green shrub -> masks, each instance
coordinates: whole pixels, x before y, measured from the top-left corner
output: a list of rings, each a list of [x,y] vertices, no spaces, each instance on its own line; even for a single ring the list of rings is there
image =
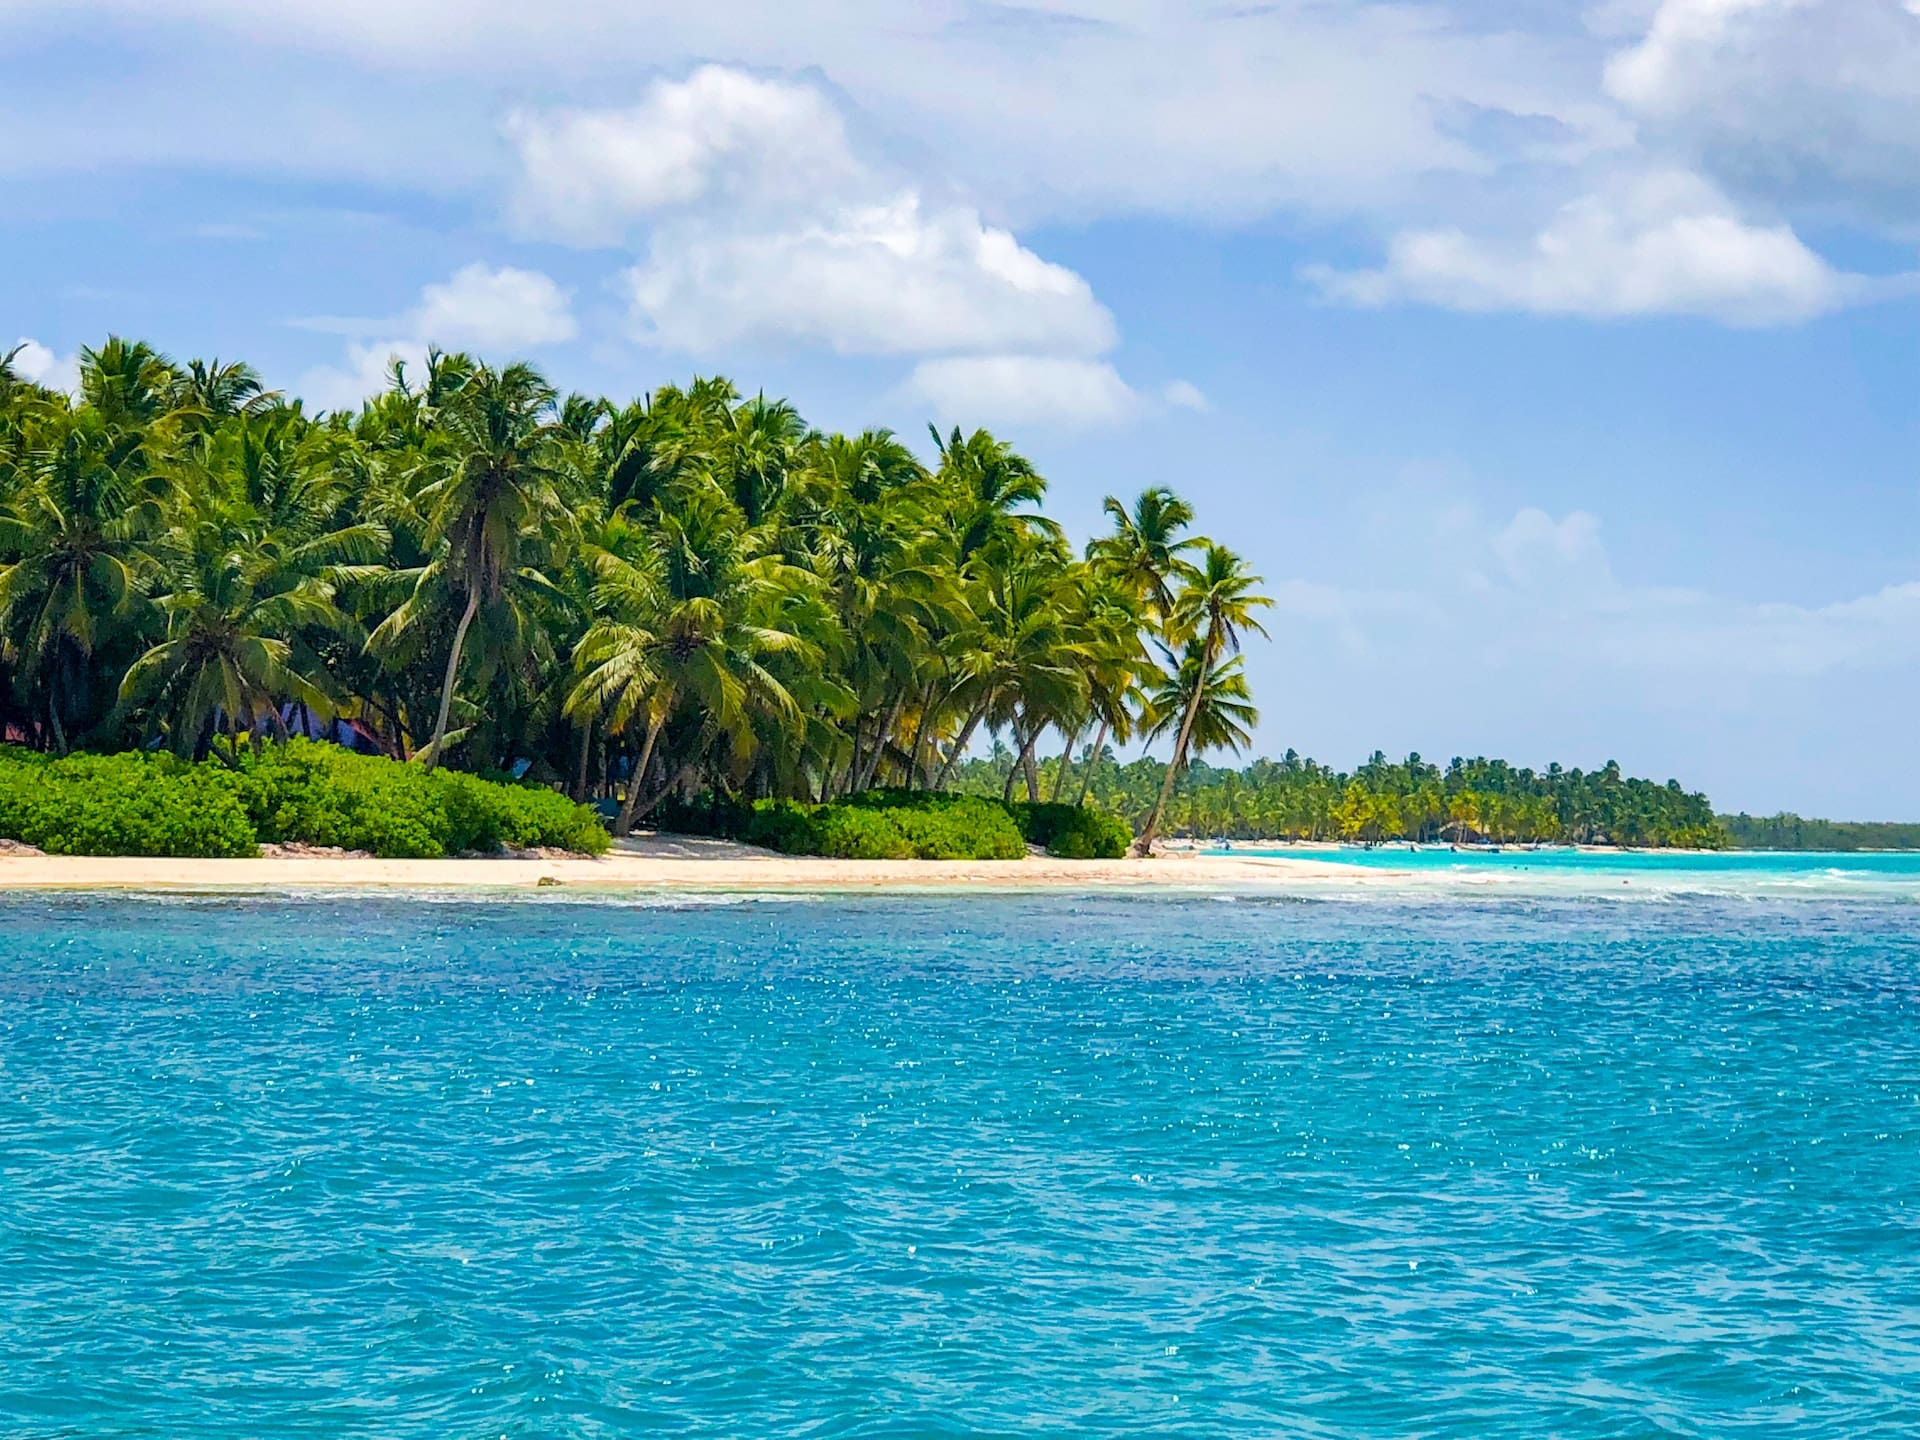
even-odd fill
[[[435,771],[303,740],[242,755],[237,771],[216,760],[193,765],[164,752],[74,756],[57,759],[0,748],[0,834],[57,854],[184,856],[242,856],[256,853],[258,844],[290,842],[363,850],[384,858],[433,858],[470,851],[543,847],[602,853],[609,839],[592,811],[544,788],[492,782],[454,771]]]
[[[10,751],[0,758],[0,834],[57,855],[233,857],[257,854],[255,833],[234,777],[222,769],[187,764],[168,754],[75,755],[51,760]]]
[[[1013,859],[1025,855],[1025,843],[1008,809],[995,801],[969,796],[891,790],[864,792],[825,806],[787,800],[761,800],[752,806],[704,797],[690,804],[664,805],[655,818],[663,830],[723,836],[789,854],[848,858]]]
[[[830,805],[818,808],[811,816],[811,853],[838,858],[863,859],[893,859],[914,858],[914,848],[891,815],[872,809],[849,805]]]
[[[945,804],[894,808],[882,811],[901,833],[918,859],[1016,859],[1024,857],[1027,846],[1007,809],[993,801],[963,796],[946,798]]]
[[[817,831],[812,817],[815,807],[784,800],[761,802],[750,811],[745,824],[737,833],[727,837],[783,853],[796,855],[822,853],[817,850]]]
[[[1103,811],[1084,806],[1055,803],[1019,803],[1010,807],[1027,842],[1045,848],[1049,854],[1064,858],[1120,858],[1126,854],[1133,840],[1132,832],[1125,822]]]
[[[1056,828],[1046,848],[1049,854],[1064,858],[1116,859],[1126,856],[1134,838],[1131,828],[1122,820],[1106,812],[1089,808],[1075,807],[1075,814],[1068,822]]]

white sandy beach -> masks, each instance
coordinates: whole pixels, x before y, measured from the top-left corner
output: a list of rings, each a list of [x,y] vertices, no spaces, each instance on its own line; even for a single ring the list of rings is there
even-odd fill
[[[0,890],[73,889],[272,891],[350,888],[517,890],[549,885],[607,890],[719,891],[962,888],[992,890],[1040,888],[1251,887],[1333,881],[1345,884],[1406,880],[1407,875],[1302,858],[1241,857],[1171,853],[1148,860],[1067,860],[1041,856],[1009,861],[866,861],[784,856],[729,842],[682,837],[634,836],[603,857],[481,858],[430,860],[392,860],[336,855],[217,859],[0,855]]]

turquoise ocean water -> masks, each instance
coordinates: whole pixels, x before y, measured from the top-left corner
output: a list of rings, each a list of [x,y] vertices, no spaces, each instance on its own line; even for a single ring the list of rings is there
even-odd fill
[[[0,1433],[15,1440],[79,1437],[1154,1436],[1369,1437],[1899,1436],[1920,1429],[1920,910],[1886,886],[1776,892],[1750,887],[1293,897],[874,896],[685,904],[542,900],[26,898],[0,900]]]

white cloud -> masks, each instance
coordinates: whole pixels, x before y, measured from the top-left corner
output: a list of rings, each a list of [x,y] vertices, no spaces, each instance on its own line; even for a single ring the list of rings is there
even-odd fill
[[[418,303],[398,317],[371,322],[319,316],[299,323],[305,328],[354,336],[373,334],[382,338],[350,340],[343,363],[309,370],[293,388],[318,409],[352,408],[385,388],[393,361],[401,359],[416,376],[423,369],[429,347],[472,350],[490,362],[514,359],[524,348],[570,341],[578,333],[567,293],[540,272],[474,263],[423,289]]]
[[[941,422],[965,426],[1056,425],[1075,429],[1125,421],[1138,410],[1138,397],[1111,366],[1098,360],[1024,355],[957,357],[924,361],[915,368],[907,385],[909,395],[930,405]]]
[[[819,72],[937,168],[1034,215],[1149,210],[1186,214],[1255,215],[1282,203],[1338,209],[1398,196],[1436,174],[1484,174],[1498,159],[1460,116],[1511,116],[1527,130],[1527,154],[1574,152],[1618,134],[1619,120],[1591,93],[1594,58],[1563,36],[1456,12],[1443,0],[1400,6],[1296,0],[1233,6],[1105,0],[991,6],[906,0],[741,0],[698,6],[664,0],[578,0],[538,7],[515,0],[305,0],[266,8],[243,0],[180,0],[159,17],[144,0],[13,0],[25,34],[63,34],[90,46],[116,14],[137,19],[136,39],[160,49],[203,40],[210,25],[238,38],[252,60],[237,83],[281,65],[297,85],[180,87],[178,65],[161,71],[172,108],[139,107],[140,124],[82,126],[87,96],[45,125],[50,144],[94,164],[212,151],[264,167],[326,168],[357,175],[472,176],[472,144],[493,131],[498,94],[608,96],[640,76],[716,58],[760,72]],[[595,173],[620,193],[650,195],[687,181],[714,140],[643,103],[619,131],[692,141],[652,159],[621,143],[626,160]],[[419,96],[416,124],[394,126],[384,104],[396,91]],[[604,218],[599,199],[561,184],[556,190],[594,223]],[[3,163],[45,165],[46,148],[29,147]],[[227,57],[233,46],[199,44],[194,51]],[[314,124],[316,110],[338,112],[336,124]]]
[[[1517,244],[1494,243],[1456,229],[1405,232],[1392,240],[1382,269],[1346,273],[1315,266],[1306,273],[1329,297],[1370,308],[1405,301],[1472,311],[1512,310],[1597,317],[1687,313],[1750,326],[1805,320],[1871,293],[1869,282],[1837,272],[1802,243],[1787,224],[1752,224],[1735,213],[1724,197],[1696,176],[1665,172],[1570,202],[1530,240]]]
[[[17,375],[37,385],[71,394],[77,393],[79,388],[78,355],[59,356],[48,347],[28,337],[21,337],[18,343],[19,348],[12,361],[12,368]]]
[[[444,348],[466,348],[494,352],[558,343],[572,339],[578,331],[566,292],[543,273],[508,267],[490,268],[477,262],[461,269],[447,280],[424,287],[420,303],[406,317],[407,332]]]
[[[1661,0],[1641,35],[1610,58],[1604,70],[1604,92],[1631,113],[1646,147],[1677,152],[1730,186],[1784,203],[1797,201],[1871,225],[1888,220],[1910,229],[1920,210],[1920,6],[1904,0]]]
[[[649,255],[625,276],[637,330],[646,340],[668,348],[698,352],[758,339],[819,343],[839,353],[876,354],[1013,350],[1089,355],[1104,352],[1115,343],[1116,327],[1083,278],[1024,249],[1010,232],[983,224],[974,212],[958,207],[930,211],[909,192],[883,204],[845,208],[789,228],[734,230],[722,219],[667,226],[655,233]]]
[[[1118,342],[1116,323],[1082,276],[1039,255],[962,200],[930,198],[928,185],[857,153],[837,104],[816,85],[708,64],[683,81],[658,80],[629,109],[520,110],[508,125],[520,171],[513,204],[516,221],[528,230],[583,242],[614,242],[645,223],[645,252],[620,278],[636,339],[661,349],[712,355],[758,344],[819,347],[843,355],[909,356],[922,360],[907,389],[949,414],[1087,423],[1133,410],[1135,394],[1101,357]]]
[[[1609,92],[1637,108],[1655,111],[1672,107],[1684,97],[1687,70],[1696,56],[1725,42],[1741,17],[1801,8],[1801,0],[1662,0],[1641,39],[1609,60],[1604,81]]]
[[[811,86],[765,78],[710,64],[680,82],[656,82],[639,104],[627,109],[517,110],[506,122],[520,168],[512,210],[522,229],[582,243],[611,243],[625,235],[636,218],[698,203],[754,208],[803,203],[822,193],[836,193],[859,174],[840,115],[827,98]]]
[[[1161,396],[1167,404],[1173,407],[1203,413],[1211,410],[1211,403],[1206,395],[1192,382],[1182,379],[1177,379],[1165,385]]]

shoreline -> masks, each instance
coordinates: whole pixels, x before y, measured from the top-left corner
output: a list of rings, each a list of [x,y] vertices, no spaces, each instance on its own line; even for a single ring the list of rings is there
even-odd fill
[[[980,894],[1257,894],[1336,897],[1409,895],[1603,895],[1639,899],[1684,892],[1751,888],[1734,876],[1694,878],[1681,860],[1671,875],[1649,872],[1590,874],[1513,865],[1465,866],[1358,865],[1297,850],[1285,854],[1168,850],[1150,859],[1076,860],[1031,853],[1026,858],[996,861],[859,860],[790,856],[718,839],[639,833],[599,857],[550,852],[434,859],[386,859],[340,851],[272,853],[249,859],[55,856],[0,848],[0,895],[98,892],[256,896],[383,894],[564,895],[604,899],[711,895]],[[1768,893],[1810,893],[1806,877],[1761,877],[1757,884]],[[1918,875],[1880,880],[1905,894]]]
[[[1071,860],[1042,857],[1001,861],[848,860],[787,856],[716,845],[712,853],[685,853],[698,847],[635,847],[601,857],[483,858],[416,860],[326,856],[279,856],[250,859],[30,856],[0,856],[0,891],[91,891],[276,892],[307,890],[505,890],[571,889],[601,893],[638,892],[977,890],[1252,888],[1313,882],[1406,881],[1411,873],[1380,870],[1358,873],[1354,867],[1305,859],[1168,855],[1148,860]]]

